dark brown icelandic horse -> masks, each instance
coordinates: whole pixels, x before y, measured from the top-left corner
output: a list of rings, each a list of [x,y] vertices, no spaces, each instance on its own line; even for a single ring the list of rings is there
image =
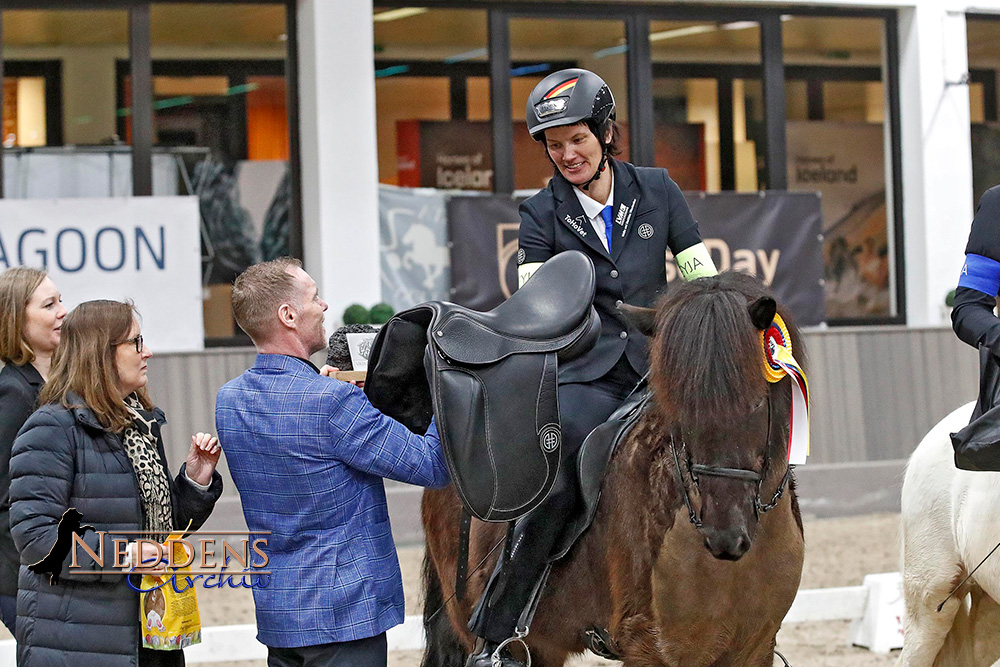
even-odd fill
[[[627,667],[771,667],[776,634],[796,594],[802,569],[804,545],[801,521],[787,462],[791,396],[790,378],[772,384],[765,381],[761,331],[771,323],[776,305],[761,281],[745,274],[727,273],[673,287],[659,305],[654,324],[651,310],[645,316],[651,336],[651,385],[653,396],[639,422],[611,458],[594,522],[565,558],[554,566],[526,640],[535,666],[557,667],[571,654],[585,651],[585,632],[592,628],[607,628]],[[467,620],[494,566],[496,552],[470,578],[464,599],[454,598],[460,502],[452,488],[425,491],[422,509],[427,549],[425,564],[425,623],[429,634],[423,667],[461,667],[474,639],[466,629]],[[504,536],[504,526],[473,521],[469,569],[474,568]],[[778,311],[789,325],[796,357],[802,360],[801,338],[779,305]],[[751,475],[719,476],[719,468],[757,472],[759,483]]]

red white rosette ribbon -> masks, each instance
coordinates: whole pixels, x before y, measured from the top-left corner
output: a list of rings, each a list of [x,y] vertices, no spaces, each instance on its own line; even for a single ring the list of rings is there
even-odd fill
[[[761,332],[761,340],[765,359],[764,370],[768,382],[775,383],[787,375],[792,379],[792,400],[788,447],[788,463],[793,464],[804,464],[810,452],[809,435],[809,392],[807,378],[792,354],[792,342],[787,328],[780,315],[775,315],[774,320],[766,331]]]

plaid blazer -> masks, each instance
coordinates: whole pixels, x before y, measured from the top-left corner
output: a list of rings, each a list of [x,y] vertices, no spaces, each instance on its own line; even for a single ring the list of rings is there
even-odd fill
[[[444,487],[449,479],[434,423],[425,436],[415,435],[399,423],[376,410],[358,387],[319,375],[312,363],[286,355],[259,354],[253,367],[221,388],[216,401],[216,427],[251,532],[269,531],[266,549],[271,580],[265,588],[253,588],[259,641],[268,646],[287,648],[355,640],[375,636],[404,621],[403,582],[390,526],[383,482],[384,477],[422,486]]]

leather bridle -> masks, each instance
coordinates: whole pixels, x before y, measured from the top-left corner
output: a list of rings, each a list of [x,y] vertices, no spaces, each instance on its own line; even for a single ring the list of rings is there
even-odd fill
[[[674,463],[675,470],[682,497],[689,514],[689,521],[698,529],[702,528],[703,524],[691,501],[687,477],[697,489],[699,477],[719,477],[733,479],[746,483],[756,484],[756,491],[754,497],[754,506],[755,516],[768,512],[776,506],[782,496],[790,478],[792,466],[787,465],[785,475],[768,503],[761,502],[762,483],[768,476],[770,458],[767,454],[770,444],[772,413],[770,395],[766,398],[768,413],[768,421],[763,468],[761,472],[749,469],[723,467],[688,463],[686,442],[681,438],[680,449],[684,456],[679,456],[673,432],[670,435],[670,448]],[[682,469],[682,459],[685,465]]]

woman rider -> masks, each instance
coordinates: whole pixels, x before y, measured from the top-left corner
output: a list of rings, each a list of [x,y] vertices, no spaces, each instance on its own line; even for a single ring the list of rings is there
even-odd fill
[[[959,279],[952,316],[953,328],[960,339],[974,347],[986,346],[994,356],[1000,358],[1000,322],[994,314],[997,294],[1000,290],[1000,227],[997,223],[1000,218],[1000,185],[986,191],[980,200],[973,222],[966,250],[966,260]]]
[[[665,252],[671,250],[686,281],[717,272],[680,190],[664,169],[637,167],[617,159],[619,135],[612,91],[598,75],[584,69],[566,69],[545,77],[528,97],[526,115],[529,134],[543,145],[556,170],[547,187],[521,204],[518,259],[519,285],[523,285],[544,261],[565,250],[579,250],[591,257],[596,273],[595,307],[602,319],[601,335],[593,350],[559,368],[559,391],[564,457],[557,480],[545,501],[516,524],[512,548],[504,551],[470,622],[470,630],[481,638],[466,667],[489,667],[497,644],[514,635],[518,621],[550,559],[561,529],[575,513],[578,492],[572,462],[585,437],[620,405],[648,369],[647,341],[616,308],[623,303],[650,308],[666,289]],[[509,658],[502,658],[504,667],[520,664]]]

